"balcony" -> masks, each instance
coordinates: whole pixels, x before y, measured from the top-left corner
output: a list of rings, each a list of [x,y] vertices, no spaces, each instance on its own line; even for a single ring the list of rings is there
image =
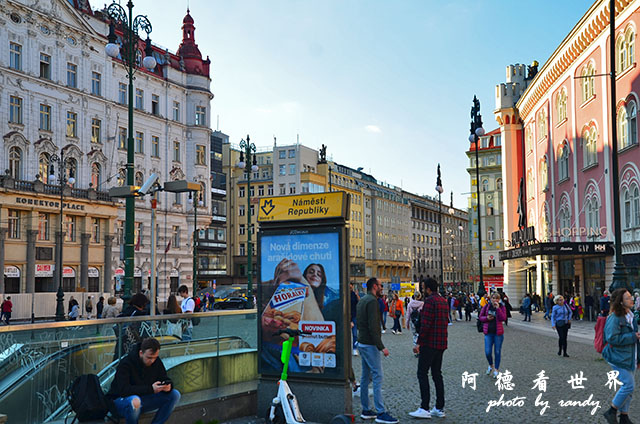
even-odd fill
[[[60,196],[61,186],[46,184],[38,180],[33,181],[15,180],[11,176],[5,175],[0,178],[0,186],[7,189],[27,192],[38,193],[55,196]],[[91,188],[89,189],[81,189],[66,186],[63,190],[63,195],[66,197],[71,197],[81,199],[96,200],[108,202],[112,202],[111,198],[107,192],[99,192]]]

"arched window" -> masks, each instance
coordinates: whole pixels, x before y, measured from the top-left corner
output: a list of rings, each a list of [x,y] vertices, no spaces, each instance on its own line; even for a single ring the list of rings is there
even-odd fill
[[[595,128],[590,129],[592,130],[586,130],[583,135],[583,166],[584,168],[588,167],[597,163],[597,132]]]
[[[548,167],[546,155],[540,162],[539,168],[540,184],[540,188],[543,192],[544,191],[548,190]]]
[[[97,191],[101,183],[101,166],[99,163],[95,162],[92,165],[92,170],[91,179],[92,187]]]
[[[483,179],[482,182],[482,191],[485,192],[489,191],[489,181],[487,179]]]
[[[559,156],[559,165],[558,170],[559,182],[569,178],[569,172],[568,174],[569,166],[569,150],[568,146],[565,141],[560,148],[558,158]]]
[[[625,229],[627,229],[631,228],[632,218],[632,205],[631,196],[628,188],[624,193],[623,195],[624,203],[624,219]]]
[[[619,108],[617,116],[618,144],[620,150],[628,146],[629,146],[628,121],[628,117],[627,114],[626,109],[623,105],[623,107]]]
[[[134,184],[135,185],[139,187],[143,185],[144,181],[144,176],[142,172],[140,171],[139,171],[135,173]]]
[[[581,76],[582,86],[582,99],[583,103],[592,98],[595,94],[595,68],[592,61],[583,68]]]
[[[635,62],[635,33],[633,28],[630,26],[626,33],[626,45],[627,55],[626,53],[627,61],[627,65],[628,67],[632,66]]]
[[[495,231],[493,227],[488,227],[487,234],[487,238],[489,241],[493,241],[495,238]]]
[[[546,204],[543,207],[543,212],[541,217],[540,228],[540,235],[541,241],[547,241],[548,239],[548,225],[549,221],[548,210]]]
[[[560,210],[559,219],[560,227],[561,241],[570,241],[571,218],[570,211],[568,207],[564,207]]]
[[[74,178],[75,179],[77,175],[77,160],[74,158],[70,158],[66,160],[65,177],[68,185],[72,186],[76,185],[70,183],[70,178]]]
[[[21,179],[22,173],[22,152],[20,148],[16,146],[12,146],[9,151],[9,173],[11,177],[17,180]]]
[[[597,198],[593,197],[591,199],[587,199],[585,205],[586,217],[586,221],[587,227],[595,232],[599,231],[600,226],[599,213],[599,204]]]
[[[628,125],[629,135],[628,139],[629,141],[629,145],[634,145],[638,143],[637,130],[637,109],[635,101],[630,101],[627,106]]]
[[[640,226],[640,194],[638,186],[634,184],[632,188],[632,198],[633,220],[633,224],[636,228]]]
[[[50,156],[47,152],[42,152],[39,157],[38,171],[40,176],[41,181],[46,184],[49,178],[50,164]]]
[[[547,136],[547,117],[546,113],[544,109],[543,109],[538,112],[537,117],[537,125],[538,129],[537,140],[541,140]]]
[[[625,36],[619,36],[616,42],[617,58],[617,70],[619,73],[623,71],[627,68],[627,52],[625,40]]]
[[[502,188],[502,179],[500,178],[499,177],[496,181],[496,190],[502,190],[503,186]]]
[[[563,87],[557,96],[556,101],[557,123],[564,121],[567,117],[567,96],[566,89]]]

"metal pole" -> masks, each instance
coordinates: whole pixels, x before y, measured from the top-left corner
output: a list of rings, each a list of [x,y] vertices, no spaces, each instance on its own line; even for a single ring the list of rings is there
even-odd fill
[[[133,112],[134,90],[133,81],[134,49],[133,11],[133,4],[130,0],[127,4],[129,15],[128,23],[124,23],[126,28],[124,32],[127,34],[126,49],[126,67],[128,75],[128,127],[127,150],[127,162],[126,166],[127,174],[127,185],[134,186],[134,163],[135,159],[134,150],[133,123]],[[131,197],[126,197],[125,239],[125,279],[123,291],[123,299],[127,300],[130,297],[134,279],[134,243],[135,221],[135,198]],[[139,233],[139,238],[143,235]]]
[[[445,292],[444,282],[443,261],[443,254],[442,231],[442,223],[441,200],[441,194],[439,191],[438,198],[438,202],[439,200],[438,207],[439,217],[440,247],[440,271],[441,291],[443,295]]]
[[[156,315],[156,300],[157,296],[156,277],[156,239],[157,235],[155,227],[156,225],[156,221],[157,193],[153,192],[153,197],[151,201],[151,284],[150,282],[151,300],[150,298],[151,306],[150,312],[151,316]]]
[[[476,178],[477,200],[477,207],[478,229],[478,252],[479,274],[479,280],[478,293],[483,293],[485,292],[483,280],[483,270],[482,268],[483,264],[482,259],[482,241],[481,218],[481,210],[479,176],[479,156],[478,152],[479,148],[479,137],[476,136],[475,156],[476,158]]]
[[[61,321],[65,320],[64,307],[64,294],[62,286],[63,282],[63,238],[62,234],[63,224],[63,194],[65,181],[64,174],[65,161],[64,156],[64,151],[61,150],[58,164],[59,168],[60,198],[60,210],[59,231],[56,235],[57,252],[56,269],[58,277],[58,287],[56,295],[56,321]],[[34,320],[34,315],[32,311],[32,323]],[[32,294],[33,298],[36,295]]]
[[[193,294],[195,297],[198,283],[197,277],[198,279],[197,270],[197,242],[198,238],[197,217],[198,193],[197,191],[194,191],[193,194],[194,221],[193,249]]]
[[[251,228],[251,202],[250,187],[251,189],[250,180],[252,162],[250,138],[247,134],[246,147],[246,164],[245,168],[247,172],[247,229],[248,233],[247,237],[248,239],[247,254],[248,263],[247,267],[248,279],[248,298],[249,302],[253,302],[252,267],[252,255]]]
[[[619,181],[618,143],[617,136],[616,85],[616,72],[615,67],[616,59],[615,36],[615,0],[610,0],[610,83],[611,131],[613,187],[614,240],[615,242],[615,260],[612,283],[610,287],[610,291],[620,288],[630,288],[627,282],[626,270],[622,257],[621,234],[620,204]]]

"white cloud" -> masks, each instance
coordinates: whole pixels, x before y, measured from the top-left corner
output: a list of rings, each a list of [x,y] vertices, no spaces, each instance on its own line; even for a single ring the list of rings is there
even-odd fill
[[[372,133],[381,133],[381,129],[378,126],[374,125],[368,125],[364,127],[366,131]]]

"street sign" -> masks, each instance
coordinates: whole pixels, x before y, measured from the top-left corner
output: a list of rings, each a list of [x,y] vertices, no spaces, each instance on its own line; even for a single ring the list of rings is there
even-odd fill
[[[269,197],[260,199],[258,211],[258,222],[279,221],[291,221],[346,217],[347,209],[346,193],[342,192],[332,192],[328,193],[308,194],[290,196]]]

